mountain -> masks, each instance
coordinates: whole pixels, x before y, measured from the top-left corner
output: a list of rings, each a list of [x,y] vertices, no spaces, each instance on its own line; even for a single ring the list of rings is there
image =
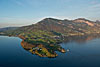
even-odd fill
[[[91,21],[84,18],[80,18],[73,20],[65,20],[67,19],[63,20],[52,18],[46,18],[42,20],[35,24],[34,24],[27,26],[20,27],[14,30],[10,30],[12,31],[8,30],[3,32],[4,34],[12,36],[18,36],[23,39],[27,41],[27,42],[34,43],[36,42],[36,44],[38,40],[39,41],[38,44],[41,40],[44,44],[45,41],[47,43],[48,40],[48,43],[55,43],[60,42],[63,40],[60,38],[68,36],[82,35],[93,34],[99,34],[100,32],[100,23],[98,22]]]
[[[30,32],[28,31],[33,31],[33,32],[38,30],[47,31],[51,32],[52,31],[64,34],[65,35],[76,35],[81,34],[79,35],[85,34],[96,33],[100,32],[99,29],[100,31],[100,24],[89,20],[83,18],[79,18],[74,20],[62,20],[51,18],[46,18],[42,20],[36,24],[34,24],[32,25],[19,28],[21,31]]]
[[[34,24],[27,26],[20,27],[16,28],[6,28],[0,29],[1,30],[0,34],[5,35],[12,36],[16,36],[21,38],[22,39],[24,40],[21,43],[22,47],[27,50],[33,54],[39,55],[41,57],[55,57],[57,56],[56,51],[61,51],[59,52],[65,53],[66,51],[59,45],[58,44],[62,42],[70,40],[71,38],[68,39],[69,36],[70,38],[70,36],[76,39],[75,35],[76,36],[82,36],[91,34],[92,35],[100,34],[100,22],[98,21],[91,21],[84,18],[80,18],[73,20],[66,20],[68,19],[63,20],[52,18],[46,18],[42,20],[35,24]]]
[[[14,30],[18,28],[19,27],[6,27],[4,28],[0,28],[0,32],[6,31],[9,30]]]

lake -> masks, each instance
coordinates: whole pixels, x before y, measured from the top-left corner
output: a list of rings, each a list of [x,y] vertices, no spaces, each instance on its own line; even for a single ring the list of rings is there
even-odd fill
[[[60,44],[65,50],[69,49],[70,50],[65,53],[57,52],[59,51],[55,52],[59,55],[55,58],[49,58],[45,57],[47,58],[40,57],[36,55],[34,55],[28,51],[24,49],[21,45],[21,41],[22,41],[20,38],[16,37],[0,36],[0,67],[93,67],[91,66],[96,67],[100,67],[100,38],[98,37],[89,36],[85,37],[67,38],[70,40],[68,41],[66,41]]]

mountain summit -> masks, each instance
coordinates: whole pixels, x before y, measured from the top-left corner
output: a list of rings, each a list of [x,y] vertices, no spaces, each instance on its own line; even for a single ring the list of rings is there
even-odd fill
[[[73,20],[62,20],[51,18],[46,18],[42,20],[35,24],[27,26],[20,27],[16,29],[12,29],[11,31],[11,29],[0,32],[1,35],[16,36],[22,38],[20,39],[24,39],[23,40],[21,44],[24,48],[29,50],[32,53],[40,56],[41,57],[55,57],[58,55],[54,52],[57,51],[59,51],[65,53],[66,51],[59,45],[58,44],[62,42],[67,40],[66,38],[70,36],[80,36],[92,34],[100,34],[100,23],[96,21],[97,22],[95,22],[81,18]],[[28,42],[30,47],[30,45],[33,46],[35,47],[29,48],[31,47],[27,48],[24,46],[28,44]],[[40,49],[35,49],[38,48]]]
[[[80,35],[89,34],[100,33],[100,23],[98,22],[99,23],[91,21],[84,18],[80,18],[73,20],[63,20],[52,18],[46,18],[42,20],[35,24],[27,26],[20,27],[14,31],[12,31],[13,33],[17,31],[19,35],[20,34],[21,36],[21,32],[22,33],[26,34],[25,33],[41,31],[45,31],[53,34],[53,32],[60,33],[64,35],[68,35],[66,36],[71,35]]]
[[[88,20],[84,18],[79,18],[72,21],[74,22],[85,23],[90,26],[94,26],[96,24],[92,21]]]

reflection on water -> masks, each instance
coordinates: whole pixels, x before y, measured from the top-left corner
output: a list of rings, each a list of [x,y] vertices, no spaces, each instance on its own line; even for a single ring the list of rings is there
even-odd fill
[[[20,38],[14,37],[0,36],[0,67],[42,67],[40,66],[45,67],[100,67],[100,40],[99,35],[96,36],[86,36],[80,37],[82,36],[72,37],[66,38],[66,43],[62,43],[60,44],[61,46],[59,47],[63,47],[66,51],[66,53],[61,53],[57,51],[59,50],[54,50],[54,52],[56,52],[58,56],[59,57],[53,58],[41,58],[37,56],[39,55],[34,55],[30,54],[33,53],[28,51],[33,48],[33,51],[38,48],[35,48],[34,50],[34,47],[39,46],[37,45],[28,44],[22,41]],[[41,47],[45,48],[50,51],[47,47],[48,46],[43,46]],[[69,49],[69,52],[67,52],[67,49]],[[22,42],[22,43],[20,46],[21,40]],[[43,55],[42,53],[41,55]]]
[[[79,36],[73,36],[65,38],[64,42],[66,43],[72,41],[74,41],[78,43],[84,43],[88,41],[96,38],[100,38],[100,35],[98,34],[94,34],[96,35],[91,35]]]
[[[22,41],[21,44],[22,47],[26,50],[32,53],[33,54],[37,55],[41,57],[55,57],[59,55],[54,51],[58,51],[64,53],[65,53],[67,50],[69,53],[69,48],[68,50],[67,48],[65,52],[65,49],[60,46],[62,45],[52,45],[54,44],[46,45],[40,44],[36,45],[30,44],[24,41]],[[66,43],[70,41],[74,41],[78,43],[84,43],[88,41],[93,39],[98,38],[100,37],[100,35],[96,36],[98,35],[87,35],[85,36],[80,36],[68,37],[64,39],[65,44]]]
[[[24,41],[22,41],[21,44],[24,49],[32,53],[33,54],[35,54],[41,57],[54,57],[58,56],[55,51],[59,51],[60,52],[65,53],[65,50],[59,45],[54,45],[52,44],[48,45],[44,45],[40,44],[36,45],[30,44]]]

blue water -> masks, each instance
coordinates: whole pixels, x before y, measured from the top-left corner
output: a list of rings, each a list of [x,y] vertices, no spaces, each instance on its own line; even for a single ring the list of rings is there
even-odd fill
[[[0,67],[100,67],[100,39],[98,38],[94,38],[94,39],[81,42],[79,41],[72,41],[64,43],[61,44],[62,47],[66,49],[65,50],[69,49],[69,52],[64,53],[56,52],[58,53],[58,57],[54,58],[42,58],[36,55],[32,55],[31,53],[27,51],[23,48],[22,47],[20,44],[22,40],[20,38],[16,37],[10,37],[4,36],[0,36]]]

